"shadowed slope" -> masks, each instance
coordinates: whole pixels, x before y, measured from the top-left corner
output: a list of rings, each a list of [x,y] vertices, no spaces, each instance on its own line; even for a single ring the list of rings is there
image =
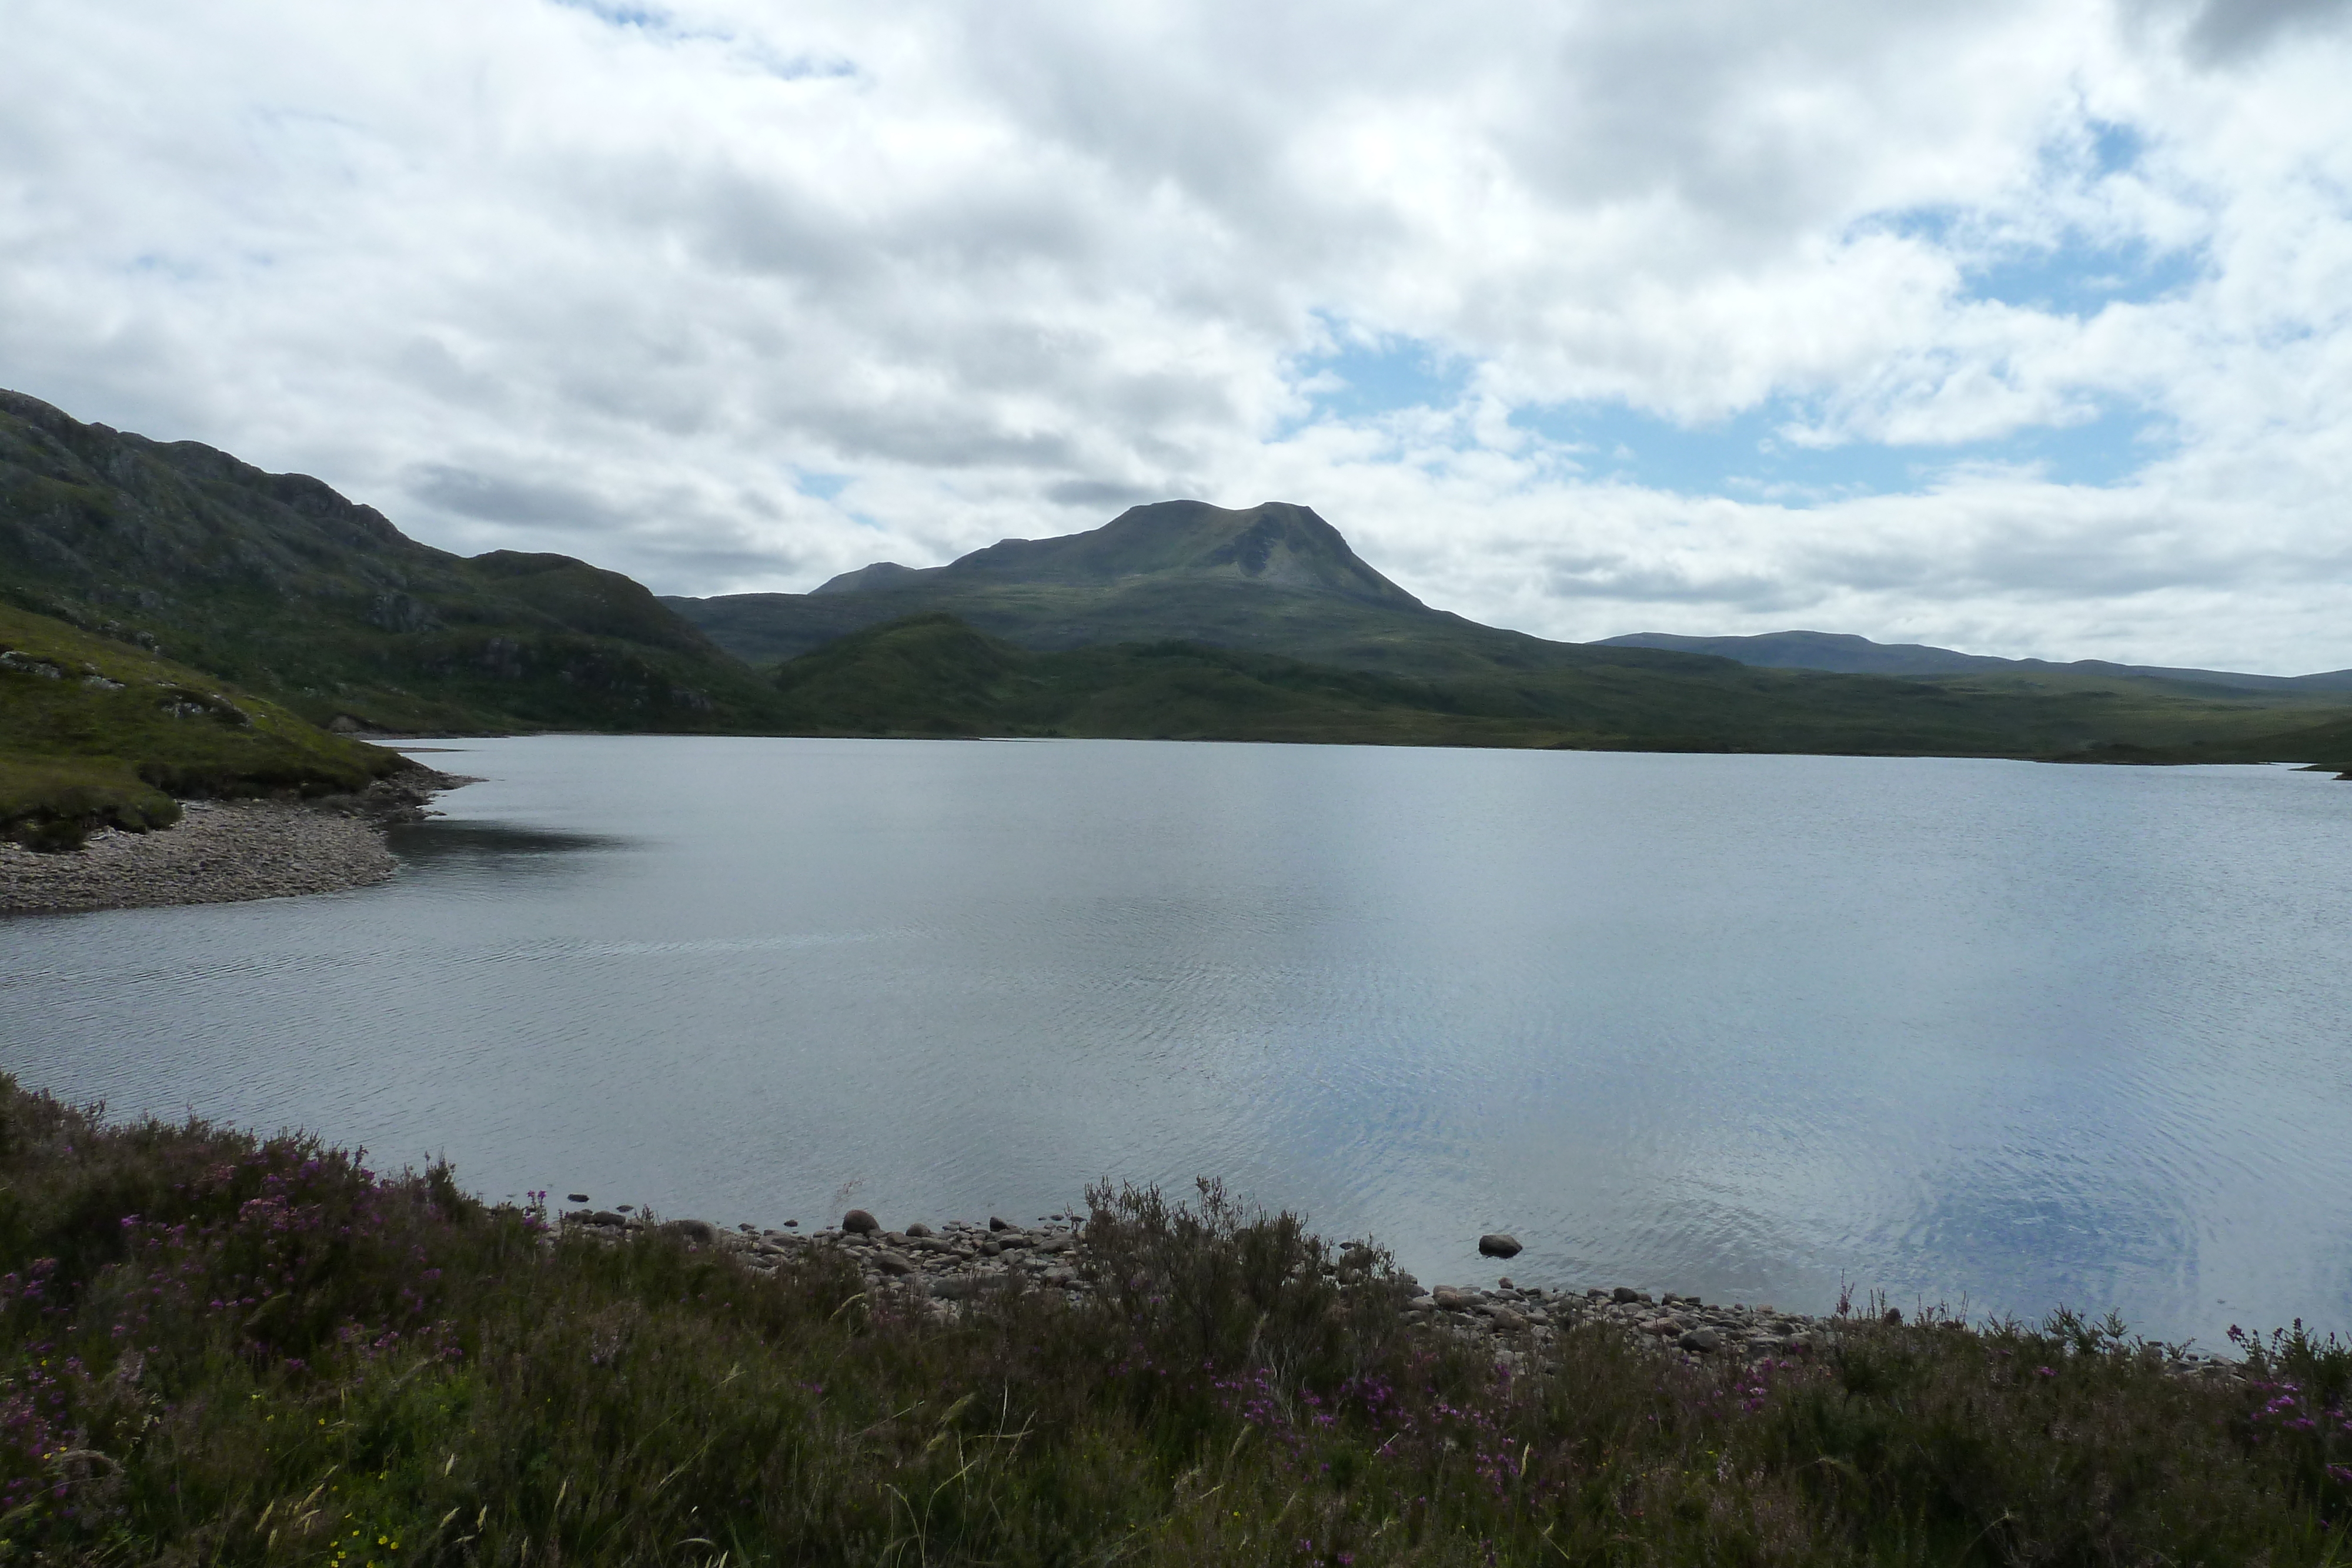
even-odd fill
[[[302,475],[270,475],[196,442],[163,444],[73,419],[29,396],[0,392],[0,592],[22,608],[168,650],[175,658],[269,696],[317,723],[343,716],[391,729],[535,727],[691,729],[758,727],[769,699],[763,685],[631,580],[562,556],[496,552],[469,560],[409,540],[378,513]]]

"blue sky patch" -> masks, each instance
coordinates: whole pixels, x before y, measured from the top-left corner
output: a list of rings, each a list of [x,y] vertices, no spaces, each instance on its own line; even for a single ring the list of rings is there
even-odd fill
[[[2146,136],[2127,123],[2104,120],[2094,118],[2085,122],[2091,136],[2090,150],[2095,178],[2105,178],[2128,172],[2138,163],[2147,147]]]
[[[2146,303],[2189,288],[2204,272],[2203,257],[2196,252],[2158,251],[2139,241],[2119,246],[2069,244],[2045,250],[2018,252],[1966,270],[1966,298],[1990,300],[2055,315],[2087,318],[2112,303]]]
[[[1300,381],[1307,382],[1314,408],[1307,423],[1321,417],[1356,422],[1410,408],[1448,409],[1458,403],[1467,388],[1470,368],[1468,362],[1444,355],[1425,340],[1389,336],[1373,344],[1349,342],[1334,352],[1303,358],[1297,366]]]
[[[794,470],[793,475],[795,488],[803,495],[828,502],[835,501],[854,477],[846,474]]]
[[[2156,419],[2142,408],[2108,406],[2095,419],[2069,427],[2029,427],[1997,440],[1937,445],[1898,445],[1859,442],[1827,447],[1795,445],[1779,432],[1806,418],[1807,411],[1791,400],[1778,401],[1711,425],[1691,428],[1618,404],[1580,404],[1517,411],[1511,423],[1564,448],[1581,477],[1691,495],[1717,495],[1804,507],[1864,495],[1917,493],[1958,467],[1992,465],[2029,469],[2052,483],[2107,486],[2126,479],[2166,451]]]
[[[1711,424],[1692,427],[1613,402],[1521,407],[1509,423],[1553,444],[1563,467],[1587,482],[1619,483],[1685,495],[1713,495],[1806,507],[1862,496],[1924,493],[1958,468],[1997,466],[2032,472],[2050,483],[2102,486],[2122,483],[2172,448],[2169,427],[2145,406],[2109,400],[2092,419],[2067,425],[2026,426],[1996,439],[1944,444],[1898,444],[1856,441],[1826,447],[1797,444],[1782,434],[1788,427],[1818,423],[1819,408],[1785,396]],[[1458,409],[1470,388],[1472,362],[1412,339],[1388,338],[1297,361],[1313,412],[1282,434],[1319,420],[1358,423],[1414,408],[1444,413]],[[2053,270],[2004,273],[1994,281],[2046,299],[2061,275]],[[2126,298],[2123,285],[2086,277],[2072,279],[2073,298]],[[2149,268],[2141,270],[2141,286],[2157,287]]]

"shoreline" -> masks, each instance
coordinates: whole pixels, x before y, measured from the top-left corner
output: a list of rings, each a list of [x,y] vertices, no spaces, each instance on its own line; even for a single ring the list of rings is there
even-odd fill
[[[752,1273],[764,1275],[809,1249],[830,1247],[846,1252],[869,1292],[898,1294],[947,1320],[992,1292],[1026,1288],[1055,1291],[1075,1299],[1087,1295],[1085,1222],[1074,1215],[1024,1227],[992,1217],[985,1227],[964,1219],[886,1231],[862,1211],[852,1211],[842,1226],[782,1229],[579,1208],[559,1214],[556,1233],[613,1243],[633,1236],[663,1234],[734,1256]],[[1399,1275],[1412,1291],[1400,1309],[1415,1328],[1483,1341],[1515,1372],[1563,1333],[1591,1324],[1615,1331],[1633,1343],[1695,1362],[1758,1364],[1804,1361],[1834,1348],[1846,1334],[1909,1322],[1898,1311],[1820,1315],[1783,1312],[1769,1304],[1707,1303],[1696,1295],[1643,1291],[1627,1286],[1568,1288],[1516,1285],[1505,1275],[1493,1287],[1420,1284],[1411,1274]],[[2185,1348],[2164,1362],[2171,1376],[2242,1381],[2247,1375],[2242,1360]],[[1360,1274],[1353,1249],[1342,1247],[1334,1254],[1337,1277],[1344,1287]],[[1975,1332],[1971,1324],[1931,1315],[1919,1322]]]
[[[439,793],[476,780],[418,765],[377,781],[362,792],[306,800],[227,800],[183,801],[183,820],[173,826],[139,834],[112,828],[95,832],[79,851],[47,853],[0,841],[0,915],[50,915],[259,900],[347,890],[383,882],[399,868],[385,841],[390,824],[425,820],[427,801]]]

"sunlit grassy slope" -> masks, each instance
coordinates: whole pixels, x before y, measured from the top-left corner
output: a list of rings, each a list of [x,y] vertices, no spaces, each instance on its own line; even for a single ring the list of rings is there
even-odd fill
[[[231,687],[205,673],[54,620],[0,605],[0,832],[49,848],[77,843],[91,826],[109,824],[137,830],[166,825],[179,816],[173,797],[349,791],[407,765],[398,754],[319,729],[274,704]]]

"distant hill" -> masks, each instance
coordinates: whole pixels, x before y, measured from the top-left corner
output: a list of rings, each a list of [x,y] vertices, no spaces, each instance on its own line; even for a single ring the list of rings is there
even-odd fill
[[[796,656],[857,629],[928,612],[950,613],[983,632],[1033,651],[1173,640],[1266,653],[1343,668],[1423,678],[1597,667],[1691,668],[1674,654],[1554,643],[1429,608],[1360,559],[1338,530],[1306,507],[1275,501],[1238,511],[1183,499],[1132,507],[1097,530],[1039,540],[1007,539],[933,569],[879,562],[835,578],[809,594],[752,594],[662,601],[730,652],[757,664]]]
[[[2021,757],[2085,761],[2309,760],[2352,767],[2352,726],[2340,707],[2166,693],[2143,684],[2076,683],[2054,691],[2006,682],[1931,681],[1752,668],[1706,659],[1664,671],[1622,666],[1423,679],[1336,668],[1265,653],[1175,641],[1034,651],[986,635],[945,612],[929,612],[851,633],[782,665],[776,676],[787,727],[797,734],[1129,737],[1622,749]]]
[[[270,475],[200,443],[164,443],[75,420],[37,399],[0,391],[0,600],[89,631],[132,641],[271,699],[311,722],[399,731],[541,728],[705,730],[768,727],[772,690],[630,579],[564,556],[499,551],[465,559],[409,540],[381,515],[304,475]]]
[[[2095,659],[2063,663],[1970,654],[1922,644],[1882,644],[1856,635],[1804,631],[1790,631],[1759,635],[1700,637],[1643,632],[1607,639],[1596,645],[1678,652],[1726,657],[1749,666],[1909,676],[2045,673],[2147,679],[2220,686],[2251,692],[2352,693],[2352,669],[2291,677],[2184,668],[2118,664]]]

